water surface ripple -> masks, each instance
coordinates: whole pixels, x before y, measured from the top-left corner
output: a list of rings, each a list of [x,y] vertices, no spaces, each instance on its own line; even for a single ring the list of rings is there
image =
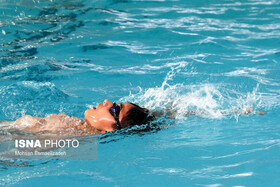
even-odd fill
[[[158,125],[144,128],[141,132],[136,128],[99,136],[98,160],[0,160],[0,185],[24,185],[33,186],[46,183],[50,185],[71,184],[71,185],[162,186],[279,186],[279,174],[280,166],[279,151],[280,143],[279,134],[280,78],[279,74],[280,48],[280,0],[233,0],[211,1],[157,0],[109,0],[105,1],[75,0],[66,1],[58,0],[24,1],[2,0],[0,7],[0,120],[15,120],[25,114],[43,117],[52,113],[62,113],[82,118],[86,109],[96,105],[106,99],[118,102],[134,102],[153,110],[169,109],[178,111],[174,119],[159,118]],[[265,115],[241,115],[229,111],[250,109],[267,111]],[[196,110],[197,116],[184,116],[185,111]],[[1,127],[1,139],[11,132]]]

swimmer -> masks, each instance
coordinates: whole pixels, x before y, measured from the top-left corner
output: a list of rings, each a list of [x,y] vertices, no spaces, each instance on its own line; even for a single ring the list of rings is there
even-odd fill
[[[147,109],[132,103],[114,103],[105,99],[103,103],[99,103],[97,107],[93,107],[90,109],[86,110],[84,114],[85,120],[81,120],[75,116],[70,117],[62,113],[58,114],[51,114],[44,118],[37,117],[33,117],[29,115],[26,115],[20,118],[15,121],[6,121],[1,124],[12,124],[26,131],[36,132],[45,131],[58,131],[64,130],[63,133],[72,133],[78,135],[94,134],[105,133],[119,129],[130,127],[135,125],[139,125],[144,124],[154,119],[154,116],[161,116],[165,115],[165,117],[170,118],[175,118],[176,114],[176,111],[163,111],[151,112]],[[220,110],[221,113],[225,115],[232,113],[249,114],[251,113],[259,115],[263,115],[266,113],[263,111],[257,111],[254,113],[252,108],[248,108],[244,111],[236,110]],[[198,115],[204,113],[203,111],[186,111],[185,116]]]
[[[76,117],[70,117],[62,113],[58,114],[51,114],[44,118],[29,116],[31,115],[26,115],[20,118],[15,121],[9,121],[1,122],[0,124],[12,124],[21,129],[27,131],[35,132],[46,131],[50,131],[67,130],[71,133],[76,133],[76,135],[78,130],[80,135],[91,134],[95,134],[104,133],[124,128],[135,125],[140,125],[146,122],[150,114],[149,110],[132,103],[114,103],[105,99],[103,103],[99,103],[97,107],[93,107],[90,109],[86,110],[84,114],[85,120],[81,120]]]

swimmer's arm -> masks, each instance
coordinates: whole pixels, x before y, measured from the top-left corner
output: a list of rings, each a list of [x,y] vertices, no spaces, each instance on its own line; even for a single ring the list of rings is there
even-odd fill
[[[24,115],[26,116],[23,116],[19,118],[15,121],[0,121],[0,125],[3,124],[12,124],[10,125],[20,126],[20,125],[23,121],[27,121],[30,125],[31,126],[37,122],[39,120],[44,118],[35,117],[28,115]]]
[[[0,121],[0,125],[3,124],[12,124],[16,121]]]
[[[238,114],[243,114],[247,115],[249,114],[258,115],[262,115],[266,114],[266,112],[261,110],[255,111],[251,108],[246,108],[246,110],[239,110],[235,109],[227,110],[221,110],[222,115],[223,114],[227,114],[225,115],[233,113]]]
[[[15,123],[19,122],[26,117],[30,116],[28,115],[24,115],[26,116],[23,116],[19,118],[15,121],[0,121],[0,124],[17,124]],[[31,116],[29,117],[36,118],[38,119],[38,117],[34,117]]]
[[[176,114],[177,114],[177,111],[171,110],[165,110],[163,111],[156,111],[152,112],[152,115],[156,117],[159,117],[164,116],[168,118],[174,119]],[[188,111],[184,114],[187,116],[192,115],[196,115],[196,111],[194,110],[192,111]]]
[[[239,114],[237,113],[242,114],[249,115],[247,114],[259,115],[263,115],[267,112],[261,110],[255,111],[251,108],[246,108],[246,110],[242,110],[232,109],[219,110],[222,114],[227,115],[234,114],[232,113]],[[192,111],[187,111],[185,115],[187,116],[199,114],[194,110]],[[200,111],[199,113],[204,115],[205,111]]]
[[[255,111],[254,112],[252,108],[247,108],[245,111],[243,110],[232,109],[228,110],[220,110],[221,113],[225,115],[229,115],[234,113],[237,114],[243,114],[247,115],[250,114],[259,115],[263,115],[267,112],[261,110]],[[166,110],[164,111],[156,111],[152,113],[154,116],[159,117],[165,115],[165,117],[170,118],[175,118],[177,111],[171,110]],[[195,110],[189,110],[191,111],[186,111],[185,116],[190,116],[199,114],[203,114],[206,112],[204,111],[199,111],[199,112]]]

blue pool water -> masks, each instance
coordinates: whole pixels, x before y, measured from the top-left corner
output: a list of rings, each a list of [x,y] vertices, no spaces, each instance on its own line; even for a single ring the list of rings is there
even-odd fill
[[[84,110],[107,99],[118,102],[130,101],[153,110],[171,109],[177,111],[176,119],[159,118],[157,127],[149,131],[139,133],[129,130],[120,133],[99,135],[98,159],[86,160],[20,160],[0,161],[0,185],[23,185],[34,186],[49,185],[86,186],[90,185],[107,186],[255,186],[279,186],[280,178],[280,157],[279,153],[280,139],[279,121],[280,93],[280,0],[223,0],[219,1],[209,0],[146,0],[70,1],[46,0],[24,1],[2,0],[0,7],[0,81],[0,120],[15,120],[23,115],[30,115],[43,117],[52,113],[63,113],[83,119]],[[266,111],[266,115],[242,115],[231,112],[224,114],[220,110],[243,110],[247,108]],[[196,109],[198,115],[187,117],[182,113]],[[30,167],[18,167],[24,163]],[[76,154],[86,154],[84,151]]]

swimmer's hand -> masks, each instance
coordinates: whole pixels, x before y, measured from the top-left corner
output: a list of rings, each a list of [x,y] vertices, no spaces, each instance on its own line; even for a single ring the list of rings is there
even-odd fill
[[[265,115],[267,113],[265,111],[259,110],[259,112],[258,110],[256,114],[259,115]]]
[[[246,114],[246,115],[251,113],[255,115],[263,115],[267,112],[261,110],[254,112],[252,108],[248,108],[244,111],[235,111],[235,113],[242,113]]]

